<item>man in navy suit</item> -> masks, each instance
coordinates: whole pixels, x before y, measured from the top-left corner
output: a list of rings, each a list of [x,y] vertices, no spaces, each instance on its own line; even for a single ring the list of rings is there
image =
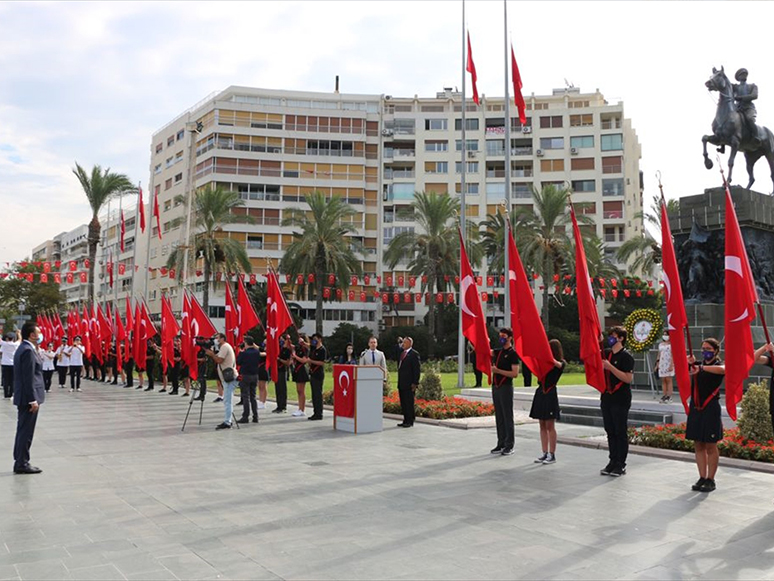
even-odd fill
[[[29,464],[30,457],[29,453],[33,438],[40,405],[45,401],[45,387],[42,370],[42,362],[37,353],[37,346],[42,342],[43,336],[37,325],[32,322],[28,322],[23,325],[21,333],[22,342],[14,355],[14,389],[13,402],[18,411],[17,429],[14,450],[14,474],[37,474],[42,470]]]
[[[413,348],[413,340],[409,337],[403,338],[403,350],[399,356],[398,369],[398,389],[404,421],[398,424],[399,427],[405,428],[409,428],[413,426],[415,418],[414,399],[414,394],[420,381],[421,365],[420,357]]]

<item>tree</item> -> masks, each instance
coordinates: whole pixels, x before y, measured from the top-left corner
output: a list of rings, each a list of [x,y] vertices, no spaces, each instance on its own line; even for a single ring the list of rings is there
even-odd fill
[[[309,211],[297,208],[286,209],[282,225],[297,228],[301,231],[293,231],[294,240],[287,249],[280,263],[280,270],[295,277],[298,273],[315,273],[315,295],[316,301],[315,324],[316,332],[322,334],[323,326],[323,290],[326,274],[335,274],[337,288],[348,289],[351,274],[362,275],[362,264],[356,253],[363,254],[363,247],[349,236],[357,232],[354,222],[358,213],[341,198],[336,196],[327,197],[321,192],[315,192],[306,196],[305,200],[309,207]]]
[[[498,212],[497,214],[489,215],[481,224],[485,229],[481,236],[483,248],[492,272],[501,273],[505,272],[504,263],[504,248],[507,232],[507,224],[505,216]],[[526,213],[518,212],[510,213],[511,228],[514,233],[525,226],[524,221],[526,217]],[[521,255],[523,248],[523,239],[516,236],[515,242]]]
[[[616,265],[608,258],[604,250],[604,245],[600,239],[595,235],[584,235],[584,248],[586,256],[586,260],[589,276],[593,278],[616,278],[620,276],[620,271]],[[576,272],[575,267],[575,251],[574,244],[572,248],[566,249],[566,253],[563,259],[563,272],[574,277]]]
[[[97,247],[100,241],[101,227],[98,216],[104,205],[112,198],[125,193],[132,193],[136,190],[126,175],[113,173],[107,168],[103,171],[100,165],[94,165],[90,175],[76,162],[73,172],[78,179],[92,209],[92,218],[88,226],[88,256],[89,260],[88,275],[88,297],[93,300],[94,294],[94,275]]]
[[[633,272],[638,272],[646,276],[652,276],[654,271],[661,262],[661,244],[647,229],[648,224],[660,234],[661,230],[661,214],[659,201],[654,201],[651,205],[649,212],[638,212],[634,216],[643,220],[644,227],[641,236],[627,240],[617,251],[617,257],[619,261],[630,264]],[[679,212],[679,200],[672,199],[667,201],[667,213],[670,215]]]
[[[0,280],[0,315],[8,322],[4,325],[6,329],[12,327],[11,318],[19,313],[23,304],[25,315],[29,315],[34,321],[37,315],[48,314],[60,311],[64,304],[65,299],[60,290],[59,285],[53,282],[53,275],[49,273],[49,282],[45,283],[40,282],[39,276],[43,271],[42,267],[28,261],[26,266],[16,265],[6,272],[8,276]],[[35,282],[30,282],[17,276],[22,273],[34,273]]]
[[[331,335],[325,339],[325,343],[329,356],[334,362],[338,362],[340,357],[346,354],[346,347],[347,343],[353,342],[354,354],[358,359],[362,351],[368,348],[368,341],[373,333],[368,327],[362,326],[359,327],[347,322],[343,322],[339,324]]]
[[[196,257],[201,257],[203,261],[203,308],[208,314],[210,284],[213,271],[250,273],[252,269],[244,244],[224,235],[223,227],[229,224],[251,221],[249,217],[236,215],[232,210],[244,206],[244,201],[237,192],[217,187],[209,186],[195,193],[192,210],[194,221],[189,243],[184,246],[179,246],[170,253],[167,263],[168,268],[175,268],[182,273],[187,253],[189,270],[194,266]],[[194,255],[189,254],[191,249],[195,251]]]
[[[434,293],[445,291],[447,284],[445,276],[452,278],[459,274],[460,265],[459,240],[457,229],[453,225],[459,210],[459,201],[444,194],[416,192],[413,204],[415,221],[419,231],[410,230],[396,235],[390,242],[384,254],[384,261],[391,270],[400,262],[407,261],[407,270],[413,275],[426,277],[421,284],[422,291]],[[477,226],[469,221],[467,225],[466,248],[471,265],[478,265],[483,257],[483,252],[477,241],[479,235]],[[434,355],[435,337],[443,335],[443,329],[436,327],[437,304],[431,300],[428,316],[429,338],[427,353],[428,359]]]

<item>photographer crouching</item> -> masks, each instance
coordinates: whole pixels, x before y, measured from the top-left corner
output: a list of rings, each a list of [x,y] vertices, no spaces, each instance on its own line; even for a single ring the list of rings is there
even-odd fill
[[[233,398],[237,383],[236,359],[233,347],[227,342],[225,334],[219,333],[215,338],[215,344],[218,348],[217,354],[211,349],[205,349],[205,353],[217,364],[218,375],[224,387],[224,405],[225,409],[224,420],[216,429],[231,429],[232,425],[233,411]]]

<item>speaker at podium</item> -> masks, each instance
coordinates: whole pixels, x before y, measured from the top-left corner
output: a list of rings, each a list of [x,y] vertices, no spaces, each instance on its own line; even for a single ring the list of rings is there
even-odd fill
[[[380,366],[334,364],[333,368],[334,382],[334,429],[357,434],[379,432],[383,430],[383,392],[384,372]]]

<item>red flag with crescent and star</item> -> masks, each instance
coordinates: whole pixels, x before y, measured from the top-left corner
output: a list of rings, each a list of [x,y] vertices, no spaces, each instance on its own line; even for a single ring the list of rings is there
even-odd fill
[[[491,350],[486,321],[481,304],[479,291],[469,262],[461,232],[458,228],[460,240],[461,271],[460,276],[460,307],[462,311],[462,333],[473,345],[476,355],[476,368],[486,375],[491,386]]]
[[[226,290],[225,295],[225,334],[229,343],[234,345],[239,331],[239,324],[237,306],[232,293],[231,282],[227,280],[225,286]]]
[[[140,228],[142,233],[144,233],[146,225],[145,216],[145,209],[144,204],[142,187],[139,187],[138,212],[139,210],[139,222]]]
[[[183,297],[183,305],[181,317],[181,356],[184,363],[188,366],[190,379],[195,382],[198,378],[197,348],[195,342],[195,337],[192,332],[190,299],[187,290]]]
[[[754,351],[752,339],[751,323],[755,318],[755,305],[758,301],[758,295],[730,192],[726,183],[725,270],[725,374],[726,408],[732,420],[737,420],[737,404],[741,401],[743,390],[743,382],[747,378],[754,363]]]
[[[685,309],[682,290],[671,231],[665,203],[662,198],[661,204],[662,256],[663,279],[666,296],[667,324],[667,331],[669,336],[672,355],[679,392],[687,415],[689,411],[689,400],[691,393],[691,380],[687,361],[684,329],[688,328],[688,321]]]
[[[334,384],[334,416],[341,417],[354,418],[355,410],[354,377],[355,365],[336,364],[333,366]]]
[[[471,74],[473,96],[472,97],[474,102],[478,105],[480,105],[480,101],[477,88],[477,75],[475,65],[473,60],[471,44],[469,32],[467,34],[467,60],[466,71]]]
[[[238,281],[237,300],[236,304],[237,308],[237,344],[241,343],[246,333],[261,323],[260,319],[254,308],[246,291],[242,277],[238,277]]]
[[[267,273],[267,302],[266,325],[266,360],[267,370],[271,375],[272,381],[276,383],[278,370],[278,358],[280,350],[279,339],[282,333],[293,324],[293,319],[288,308],[277,278],[276,273],[271,272]]]

